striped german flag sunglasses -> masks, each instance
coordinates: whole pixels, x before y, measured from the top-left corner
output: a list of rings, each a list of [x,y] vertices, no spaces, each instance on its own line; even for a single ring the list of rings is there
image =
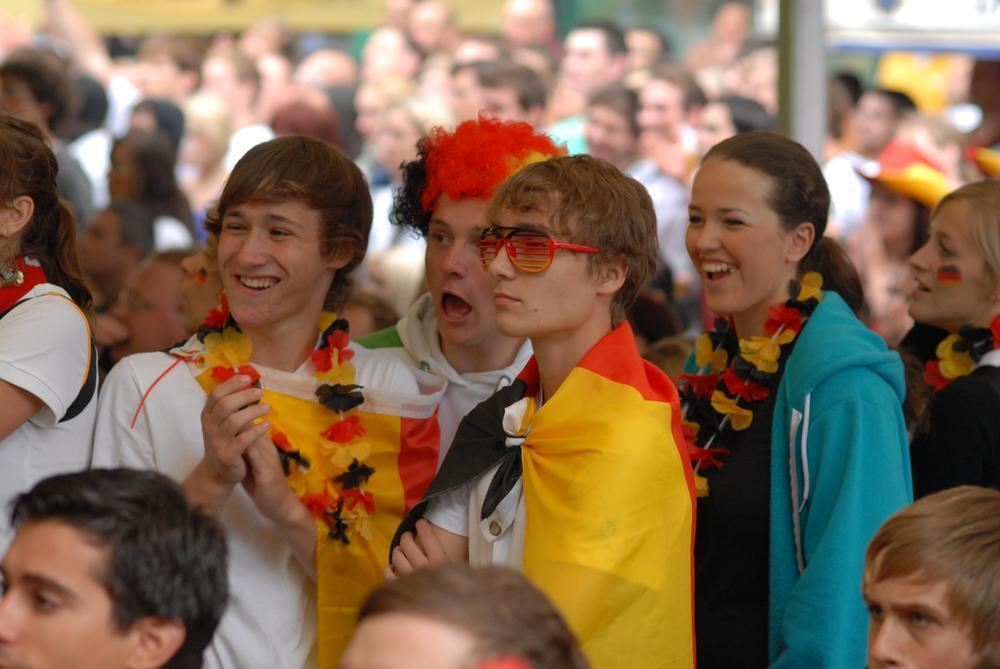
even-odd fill
[[[480,257],[483,268],[486,269],[499,253],[501,247],[504,247],[508,257],[515,266],[526,272],[542,272],[551,264],[556,250],[563,250],[582,253],[599,253],[598,248],[557,241],[544,233],[512,227],[490,226],[482,231],[479,244]]]

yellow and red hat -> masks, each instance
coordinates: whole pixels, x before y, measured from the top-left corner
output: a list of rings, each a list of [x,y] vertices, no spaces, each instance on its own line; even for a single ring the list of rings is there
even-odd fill
[[[878,183],[898,194],[911,199],[930,209],[951,190],[946,177],[940,167],[933,161],[911,144],[900,140],[894,140],[883,150],[877,161],[870,162],[858,168],[858,172],[872,183]]]
[[[977,147],[969,150],[970,156],[982,173],[987,176],[996,178],[1000,176],[1000,151],[984,147]]]

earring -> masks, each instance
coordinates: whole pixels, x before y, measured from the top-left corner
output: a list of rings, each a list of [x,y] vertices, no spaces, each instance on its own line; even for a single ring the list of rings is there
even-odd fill
[[[20,286],[24,280],[24,275],[17,266],[16,261],[16,256],[10,251],[10,247],[6,246],[4,250],[6,258],[0,265],[0,288],[15,287]]]

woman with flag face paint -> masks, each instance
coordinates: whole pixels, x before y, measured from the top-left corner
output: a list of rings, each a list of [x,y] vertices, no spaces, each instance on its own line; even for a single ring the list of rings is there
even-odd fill
[[[911,448],[915,493],[918,497],[951,487],[967,484],[999,488],[1000,476],[1000,427],[995,418],[1000,411],[1000,308],[1000,182],[984,181],[964,186],[944,197],[931,214],[931,238],[910,260],[916,284],[909,312],[918,323],[939,327],[950,334],[937,345],[936,356],[926,363],[923,379],[935,389],[926,423],[918,429]]]

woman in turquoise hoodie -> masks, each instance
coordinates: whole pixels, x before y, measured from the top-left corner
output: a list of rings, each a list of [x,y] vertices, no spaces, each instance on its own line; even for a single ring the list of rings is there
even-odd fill
[[[835,241],[823,237],[831,198],[818,164],[801,145],[774,133],[745,133],[720,143],[705,156],[694,182],[686,247],[702,279],[708,308],[721,315],[713,331],[699,338],[682,397],[700,489],[696,551],[696,626],[699,668],[738,666],[825,669],[856,669],[865,665],[867,614],[859,592],[866,544],[885,518],[912,500],[907,439],[901,407],[905,395],[902,366],[898,356],[854,316],[864,300],[856,272]]]

